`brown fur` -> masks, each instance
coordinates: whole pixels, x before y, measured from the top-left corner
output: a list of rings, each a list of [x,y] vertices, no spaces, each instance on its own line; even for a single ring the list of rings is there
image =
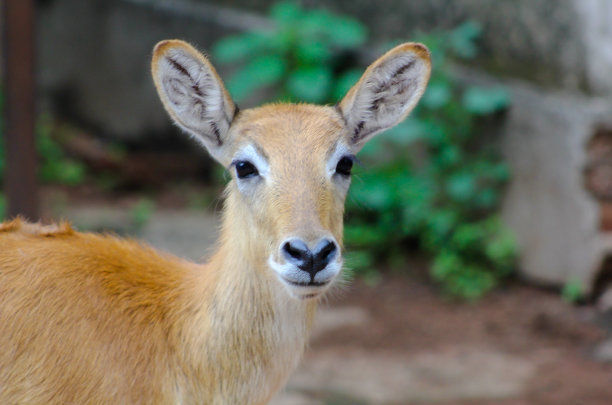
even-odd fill
[[[347,123],[361,120],[364,112],[352,106],[358,93],[360,106],[375,105],[373,120],[361,128],[377,129],[390,126],[377,118],[399,109],[398,105],[383,105],[355,87],[338,109],[325,106],[273,104],[235,114],[236,108],[210,63],[189,45],[179,41],[167,41],[157,45],[153,59],[153,73],[162,101],[175,121],[203,143],[233,175],[227,187],[220,242],[207,264],[197,264],[155,251],[142,243],[113,236],[75,232],[68,223],[46,226],[15,220],[0,225],[0,404],[266,404],[281,386],[302,355],[318,299],[299,299],[291,296],[269,265],[269,260],[281,261],[278,248],[289,235],[310,242],[329,235],[342,245],[342,214],[349,180],[328,174],[339,144],[357,151],[364,142]],[[237,179],[231,167],[232,159],[248,145],[265,159],[269,173],[251,182]],[[375,68],[364,81],[377,82],[389,100],[414,83],[403,82],[401,68],[381,78]],[[427,70],[418,73],[415,90],[419,98],[429,73],[429,59],[420,46],[409,44],[386,55],[384,62],[394,62],[395,53],[415,55]],[[400,120],[407,112],[401,110],[391,120]],[[175,58],[168,62],[167,52]]]

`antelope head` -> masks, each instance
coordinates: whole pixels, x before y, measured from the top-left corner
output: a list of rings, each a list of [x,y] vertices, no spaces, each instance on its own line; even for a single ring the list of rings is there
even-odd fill
[[[342,249],[343,211],[355,155],[370,138],[404,119],[422,96],[429,78],[431,65],[428,51],[422,44],[408,43],[396,47],[375,61],[337,106],[320,106],[305,104],[272,104],[239,112],[214,68],[206,58],[186,42],[176,40],[162,41],[155,47],[152,65],[153,77],[162,102],[175,123],[203,145],[216,160],[229,170],[232,178],[228,185],[222,246],[249,258],[252,270],[285,286],[290,295],[299,299],[314,298],[323,293],[337,277],[343,265]]]

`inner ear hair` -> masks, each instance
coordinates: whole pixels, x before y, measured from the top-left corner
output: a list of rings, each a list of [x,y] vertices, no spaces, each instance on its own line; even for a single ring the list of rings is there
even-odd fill
[[[237,112],[236,107],[211,63],[199,52],[190,45],[180,40],[169,40],[158,43],[154,50],[152,65],[152,73],[157,90],[165,108],[176,124],[205,146],[213,156],[217,158],[225,141],[225,137]]]
[[[351,142],[357,145],[361,145],[376,134],[395,125],[405,118],[414,107],[423,94],[430,75],[431,65],[429,52],[425,46],[415,43],[406,43],[392,49],[369,66],[358,83],[351,89],[340,103],[338,108],[347,125]]]

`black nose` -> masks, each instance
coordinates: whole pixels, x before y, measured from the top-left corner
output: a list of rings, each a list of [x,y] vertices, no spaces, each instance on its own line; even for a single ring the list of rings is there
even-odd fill
[[[300,269],[310,274],[312,282],[317,273],[325,268],[335,257],[337,250],[337,246],[335,242],[326,238],[318,242],[313,251],[310,250],[306,243],[299,239],[293,239],[285,243],[282,248],[282,253],[287,261],[295,265]]]

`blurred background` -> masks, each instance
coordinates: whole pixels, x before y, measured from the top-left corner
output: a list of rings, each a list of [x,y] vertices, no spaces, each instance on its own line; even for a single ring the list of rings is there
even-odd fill
[[[276,100],[332,104],[338,102],[372,60],[401,41],[422,41],[431,49],[435,70],[424,98],[407,120],[368,144],[361,153],[347,201],[345,236],[351,284],[334,293],[318,315],[310,351],[275,404],[605,404],[612,403],[612,137],[612,3],[605,0],[390,0],[386,1],[308,0],[289,2],[259,0],[4,0],[2,7],[0,170],[0,219],[21,215],[46,222],[66,218],[81,230],[108,231],[144,239],[159,248],[193,260],[202,260],[215,239],[221,191],[229,177],[208,155],[172,125],[155,93],[149,71],[152,48],[160,39],[184,38],[209,55],[241,109]]]

